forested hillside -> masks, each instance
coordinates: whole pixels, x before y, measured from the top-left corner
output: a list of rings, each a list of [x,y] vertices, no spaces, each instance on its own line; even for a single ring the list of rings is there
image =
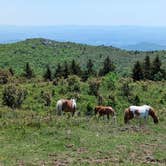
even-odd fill
[[[48,63],[52,68],[56,68],[57,64],[65,61],[70,62],[74,59],[80,64],[82,68],[85,68],[88,60],[91,59],[95,65],[94,68],[98,71],[102,63],[107,56],[109,56],[111,60],[115,63],[116,67],[116,71],[122,75],[127,75],[131,73],[131,69],[134,63],[138,60],[142,60],[148,55],[152,59],[158,55],[162,61],[163,67],[166,67],[166,51],[155,51],[149,52],[131,51],[127,51],[116,48],[103,46],[92,46],[86,45],[67,42],[58,42],[50,40],[42,39],[29,39],[24,41],[16,43],[10,44],[0,44],[0,68],[7,68],[11,67],[20,74],[26,62],[29,62],[33,67],[37,73],[42,73]]]

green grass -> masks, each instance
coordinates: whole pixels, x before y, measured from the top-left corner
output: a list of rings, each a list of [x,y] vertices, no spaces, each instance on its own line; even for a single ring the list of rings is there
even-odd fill
[[[37,114],[32,118],[33,112],[19,112],[21,111],[10,112],[7,109],[2,115],[4,120],[0,122],[1,129],[0,134],[1,145],[0,158],[1,164],[8,165],[16,165],[22,163],[25,165],[40,165],[44,163],[47,165],[52,165],[57,163],[71,165],[121,165],[139,165],[143,164],[148,165],[148,158],[149,156],[154,158],[154,164],[164,164],[166,158],[165,147],[165,131],[166,129],[164,120],[157,125],[153,125],[150,119],[145,127],[141,127],[132,122],[132,124],[126,126],[112,123],[102,120],[97,120],[93,118],[88,119],[84,117],[76,117],[68,119],[66,116],[60,117],[55,116],[53,113],[43,115]],[[13,118],[13,116],[17,116],[17,118]],[[149,165],[152,165],[151,161]]]
[[[114,96],[115,100],[114,107],[117,113],[117,121],[115,125],[112,120],[96,119],[94,115],[91,117],[85,117],[86,107],[89,102],[93,106],[97,105],[97,98],[88,94],[88,84],[80,82],[81,91],[76,93],[68,91],[67,82],[63,85],[65,93],[61,93],[62,84],[55,86],[51,83],[34,80],[32,84],[28,81],[18,83],[22,87],[28,90],[28,95],[22,106],[22,108],[18,110],[12,110],[2,105],[2,93],[4,85],[0,86],[0,155],[0,165],[43,165],[41,164],[50,165],[103,165],[153,165],[164,165],[166,162],[166,134],[165,136],[166,130],[166,102],[165,98],[166,86],[165,81],[161,82],[154,82],[150,81],[144,82],[130,82],[129,85],[132,89],[131,98],[138,94],[140,100],[140,104],[149,104],[154,107],[159,118],[159,124],[154,126],[152,119],[150,118],[145,126],[140,126],[138,121],[135,119],[128,125],[124,125],[123,118],[123,110],[133,103],[126,98],[127,97],[122,95],[121,86],[127,79],[118,78],[114,89],[110,90],[106,88],[102,81],[99,93],[103,96],[105,105],[109,100],[108,95]],[[76,116],[73,118],[66,115],[60,117],[56,115],[55,110],[56,101],[60,98],[69,98],[76,95],[77,97],[77,101],[78,107],[77,111],[81,112],[81,117]],[[41,91],[52,93],[52,89],[56,92],[52,98],[52,103],[50,107],[45,107],[40,95]]]

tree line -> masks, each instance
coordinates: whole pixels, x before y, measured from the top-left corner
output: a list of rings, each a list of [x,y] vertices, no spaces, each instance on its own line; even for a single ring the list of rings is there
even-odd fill
[[[106,57],[106,58],[103,63],[99,72],[96,72],[94,68],[94,64],[92,60],[90,58],[87,62],[85,69],[83,70],[79,64],[74,59],[70,62],[65,61],[63,64],[58,63],[55,69],[53,71],[53,67],[50,67],[50,65],[46,65],[45,71],[43,75],[44,80],[47,81],[51,81],[57,78],[62,78],[66,79],[70,76],[68,75],[76,75],[80,77],[82,81],[86,81],[89,77],[100,75],[98,76],[103,76],[110,72],[115,70],[115,66],[112,61],[109,57]],[[35,77],[35,73],[29,62],[27,62],[24,68],[24,70],[22,74],[20,75],[28,79]],[[13,69],[11,68],[9,68],[9,74],[13,76],[15,73]],[[0,75],[2,75],[1,73]],[[3,74],[4,76],[4,73]]]
[[[166,71],[161,67],[162,65],[162,63],[158,56],[156,56],[156,58],[152,61],[151,61],[149,56],[146,56],[143,62],[137,61],[134,65],[132,72],[132,77],[135,81],[146,80],[150,80],[157,81],[166,80]]]

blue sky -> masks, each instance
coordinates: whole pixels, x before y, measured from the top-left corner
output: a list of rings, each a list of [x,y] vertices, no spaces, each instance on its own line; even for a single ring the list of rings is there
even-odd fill
[[[43,25],[47,26],[52,25],[128,25],[151,26],[166,26],[166,0],[0,0],[0,25],[23,25],[21,26],[30,25]]]

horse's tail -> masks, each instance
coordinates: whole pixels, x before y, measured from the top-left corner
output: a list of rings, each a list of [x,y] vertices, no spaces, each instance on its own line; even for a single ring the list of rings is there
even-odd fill
[[[157,124],[158,122],[158,117],[157,117],[153,108],[150,108],[149,110],[149,114],[153,119],[154,123]]]
[[[56,106],[57,114],[60,115],[62,114],[62,102],[60,101],[58,101]]]

